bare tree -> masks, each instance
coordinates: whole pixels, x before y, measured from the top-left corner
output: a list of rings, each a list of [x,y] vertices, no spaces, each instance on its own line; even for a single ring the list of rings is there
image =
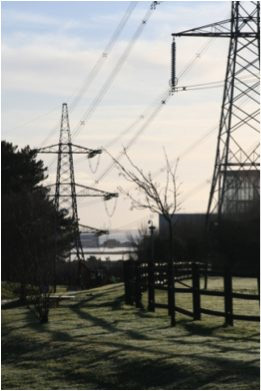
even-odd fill
[[[168,293],[169,309],[173,326],[175,324],[174,307],[175,307],[174,298],[174,275],[173,264],[174,260],[173,237],[173,218],[175,214],[180,208],[181,205],[179,201],[179,186],[176,180],[177,167],[178,161],[176,163],[174,167],[171,166],[167,155],[164,149],[165,164],[165,178],[164,185],[158,183],[150,172],[146,174],[132,160],[125,149],[122,153],[127,160],[128,168],[109,154],[113,160],[121,175],[125,180],[135,185],[134,191],[128,190],[122,187],[119,187],[119,191],[131,200],[131,207],[134,209],[147,209],[154,213],[161,214],[166,221],[168,226],[169,257],[168,266]]]

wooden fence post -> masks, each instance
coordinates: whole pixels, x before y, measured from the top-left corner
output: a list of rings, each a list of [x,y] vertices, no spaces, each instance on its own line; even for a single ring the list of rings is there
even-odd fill
[[[129,304],[130,298],[129,278],[128,267],[128,261],[124,261],[126,262],[123,262],[123,277],[124,281],[125,299],[125,304]]]
[[[141,277],[141,272],[140,263],[141,262],[137,261],[135,263],[135,304],[137,308],[141,308],[142,306],[142,296]]]
[[[155,290],[154,283],[155,285],[154,276],[154,261],[152,258],[148,263],[148,310],[154,312],[155,310]]]
[[[206,290],[208,286],[208,262],[205,262],[204,269],[204,289]]]
[[[133,305],[133,277],[134,279],[133,272],[133,261],[129,260],[123,262],[124,283],[125,291],[125,303],[129,305]]]
[[[200,282],[198,266],[197,264],[193,263],[192,266],[192,278],[193,298],[193,310],[194,320],[199,320],[201,319],[200,306]]]
[[[232,277],[231,272],[229,268],[225,268],[224,279],[224,294],[225,314],[225,325],[228,325],[233,326],[233,304]]]
[[[174,266],[173,261],[172,259],[168,261],[168,311],[169,315],[171,318],[171,326],[175,326],[176,325],[175,308],[175,293],[174,274]]]
[[[155,265],[154,262],[154,234],[155,226],[150,222],[149,221],[150,239],[150,258],[148,262],[148,310],[154,312],[155,310],[155,288],[154,283],[155,285],[154,270]]]
[[[258,275],[257,280],[257,287],[258,291],[259,303],[260,301],[260,275]]]

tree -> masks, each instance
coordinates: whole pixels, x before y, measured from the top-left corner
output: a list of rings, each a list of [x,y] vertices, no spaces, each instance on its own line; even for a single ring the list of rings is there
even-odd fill
[[[179,186],[176,180],[177,164],[172,168],[166,153],[164,152],[166,166],[165,167],[166,180],[163,186],[155,180],[150,172],[146,174],[133,162],[125,150],[123,154],[126,158],[131,168],[127,168],[110,155],[119,171],[121,176],[126,180],[136,186],[134,192],[129,191],[119,186],[119,191],[131,200],[131,209],[147,209],[156,214],[161,214],[168,223],[169,233],[169,254],[172,259],[173,257],[173,218],[175,214],[180,208],[181,204],[179,200],[180,196],[179,191]]]
[[[110,155],[119,171],[121,176],[127,181],[135,185],[135,192],[128,191],[120,186],[119,191],[130,199],[133,209],[147,209],[154,213],[161,214],[167,222],[169,235],[168,236],[169,251],[168,252],[168,299],[172,325],[175,325],[174,309],[175,305],[174,300],[174,273],[173,269],[174,255],[173,224],[173,218],[176,212],[180,209],[179,195],[179,187],[176,180],[177,164],[172,168],[170,164],[169,160],[165,151],[164,152],[166,166],[165,167],[165,173],[166,177],[164,185],[161,185],[155,180],[150,172],[146,174],[134,163],[125,150],[124,149],[123,155],[127,160],[129,168],[120,163],[120,162]]]
[[[129,241],[130,240],[139,260],[144,261],[150,259],[151,255],[151,238],[148,232],[147,227],[141,227],[138,232],[138,235],[129,237]],[[157,229],[153,234],[153,251],[155,260],[160,260],[164,262],[168,261],[169,257],[169,251],[165,251],[167,250],[169,245],[168,243],[168,239],[161,235]],[[174,258],[184,260],[191,258],[188,243],[175,232],[173,236],[173,248]]]
[[[38,162],[36,159],[37,155],[37,151],[27,146],[19,151],[17,146],[13,146],[13,144],[2,140],[1,145],[2,166],[1,169],[2,194],[19,193],[23,191],[30,192],[37,190],[41,190],[47,192],[47,190],[40,184],[46,177],[45,173],[48,169],[44,167],[43,161],[39,160]]]
[[[20,300],[25,300],[27,286],[35,287],[39,293],[47,290],[48,286],[54,282],[55,272],[55,261],[57,254],[61,255],[71,247],[73,223],[71,219],[67,218],[64,212],[57,211],[53,202],[49,200],[47,189],[41,183],[46,177],[46,169],[41,160],[37,160],[37,152],[28,146],[20,150],[10,143],[2,141],[1,147],[2,151],[2,224],[3,228],[2,233],[2,278],[11,281],[20,283]]]

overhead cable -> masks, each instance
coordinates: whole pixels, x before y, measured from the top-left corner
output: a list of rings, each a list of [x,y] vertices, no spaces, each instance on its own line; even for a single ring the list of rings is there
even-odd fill
[[[160,111],[159,108],[162,108],[162,103],[166,104],[169,99],[169,96],[167,96],[166,99],[162,99],[160,106],[157,107],[149,118],[149,120],[140,128],[129,142],[121,153],[117,156],[116,160],[119,160],[130,147],[137,139],[158,113]],[[219,126],[214,126],[203,135],[201,136],[181,153],[177,158],[179,160],[183,158],[198,146],[210,136]],[[200,89],[212,88],[223,87],[224,85],[224,81],[213,81],[215,82],[210,82],[188,86],[182,86],[177,88],[181,88],[177,91],[186,91]],[[99,182],[113,167],[115,163],[113,161],[111,164],[98,179]],[[153,174],[156,175],[164,171],[165,167]],[[151,119],[150,121],[150,117],[152,117]]]
[[[109,41],[105,47],[102,53],[93,67],[89,73],[82,87],[74,98],[70,104],[70,113],[79,102],[83,95],[88,89],[95,78],[100,71],[103,65],[109,56],[122,31],[127,23],[131,15],[137,4],[137,1],[131,1],[128,6],[126,11],[117,27],[113,33]]]
[[[163,104],[167,103],[167,102],[174,91],[170,89],[170,90],[165,91],[159,102],[157,107],[155,108],[150,116],[146,122],[138,130],[133,137],[129,142],[124,148],[125,151],[129,149],[143,132],[144,132],[147,127],[161,110]],[[210,41],[214,41],[212,37],[211,39],[207,41],[207,43],[202,46],[199,52],[196,53],[195,59],[191,60],[190,62],[181,73],[179,77],[179,79],[185,74],[187,70],[191,68],[189,65],[191,64],[193,65],[196,59],[200,58],[200,55],[209,47],[210,43]],[[115,165],[114,161],[113,161],[96,181],[96,183],[100,181],[105,175],[109,173],[114,166]],[[116,160],[120,159],[124,154],[124,151],[121,151],[116,159]],[[184,91],[187,89],[181,88],[180,91]],[[125,131],[121,133],[123,134],[127,133]]]
[[[133,144],[148,126],[155,118],[161,110],[163,106],[167,102],[170,97],[169,91],[166,96],[165,94],[161,100],[161,104],[154,109],[148,118],[144,123],[137,131],[135,134],[124,147],[123,149],[118,155],[115,160],[119,161],[121,158],[125,153]],[[96,181],[97,183],[114,167],[115,163],[113,160],[112,162],[108,167]]]
[[[122,18],[117,26],[108,42],[102,52],[100,56],[89,73],[86,79],[83,84],[83,85],[77,93],[72,95],[67,99],[70,103],[70,113],[73,111],[96,77],[101,70],[106,60],[109,56],[117,41],[120,35],[127,23],[132,13],[137,5],[137,1],[131,1],[128,6]],[[47,142],[52,135],[58,129],[59,123],[52,129],[47,136],[43,141],[40,146],[41,147]],[[43,116],[47,115],[49,112],[42,115]],[[71,103],[70,99],[72,99]]]
[[[150,6],[141,22],[136,30],[133,35],[129,43],[117,62],[109,76],[104,83],[99,92],[94,99],[91,104],[85,112],[82,118],[82,121],[86,122],[92,115],[108,91],[117,75],[125,62],[139,37],[144,29],[152,14],[159,2],[153,1]],[[72,134],[75,138],[78,135],[81,129],[81,121],[75,128]]]

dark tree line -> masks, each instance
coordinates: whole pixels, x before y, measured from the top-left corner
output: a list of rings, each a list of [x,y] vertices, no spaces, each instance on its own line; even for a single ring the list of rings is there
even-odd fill
[[[57,255],[61,256],[70,249],[72,239],[73,223],[66,215],[66,211],[57,211],[53,202],[49,200],[47,188],[43,186],[42,182],[46,177],[46,169],[42,161],[37,159],[37,151],[32,149],[28,146],[20,150],[10,142],[2,141],[1,145],[2,155],[2,166],[1,170],[2,176],[2,280],[20,283],[20,298],[24,299],[27,292],[28,286],[32,286],[42,292],[55,283],[55,260]]]

